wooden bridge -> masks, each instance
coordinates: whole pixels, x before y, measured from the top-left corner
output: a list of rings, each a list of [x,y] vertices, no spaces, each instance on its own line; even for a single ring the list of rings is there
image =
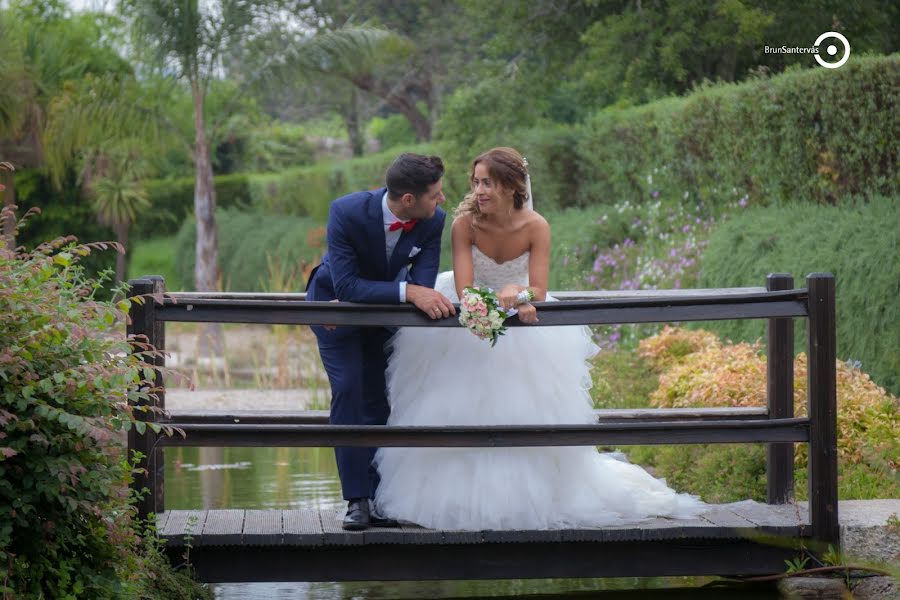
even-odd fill
[[[159,531],[174,562],[180,562],[187,547],[198,578],[208,582],[531,578],[690,575],[754,575],[780,572],[801,546],[815,548],[839,542],[837,489],[835,287],[831,274],[811,274],[804,289],[794,289],[790,275],[769,275],[766,288],[616,292],[554,292],[561,302],[539,304],[540,326],[743,319],[768,319],[767,408],[597,410],[597,423],[565,425],[411,427],[330,425],[324,411],[289,412],[230,411],[141,413],[146,420],[155,419],[185,431],[186,437],[129,432],[129,449],[142,453],[145,473],[135,479],[134,487],[149,490],[137,508],[141,515],[156,514]],[[714,506],[694,520],[654,519],[630,526],[536,531],[435,531],[402,522],[400,526],[347,533],[339,526],[343,511],[293,510],[164,510],[164,450],[172,446],[330,447],[337,446],[476,447],[582,445],[691,444],[695,443],[767,443],[768,504],[740,503]],[[145,335],[156,348],[164,349],[166,321],[457,327],[456,319],[432,321],[411,307],[307,302],[303,294],[165,293],[163,278],[149,277],[131,281],[133,295],[151,295],[155,301],[133,306],[129,334]],[[808,417],[793,416],[793,320],[796,316],[808,319]],[[809,443],[809,509],[793,503],[793,443]],[[165,408],[164,392],[158,406]]]

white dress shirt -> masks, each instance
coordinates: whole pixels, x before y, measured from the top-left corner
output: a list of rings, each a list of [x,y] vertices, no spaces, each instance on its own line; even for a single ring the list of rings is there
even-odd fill
[[[387,262],[389,263],[394,250],[403,232],[402,228],[391,231],[389,229],[394,222],[403,222],[395,216],[391,211],[388,205],[388,195],[386,191],[382,199],[383,222],[385,231],[386,253]],[[399,298],[401,303],[406,303],[406,290],[407,282],[401,281],[399,284]]]

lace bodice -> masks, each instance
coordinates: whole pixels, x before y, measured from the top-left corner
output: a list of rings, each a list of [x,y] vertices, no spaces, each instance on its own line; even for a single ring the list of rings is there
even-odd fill
[[[504,262],[498,263],[486,255],[473,245],[472,250],[474,277],[474,285],[479,286],[486,286],[498,291],[508,284],[529,285],[528,266],[530,253],[527,251],[518,257]],[[458,302],[454,280],[453,270],[439,273],[435,286],[435,289],[445,295],[454,302]]]
[[[498,263],[478,249],[474,244],[472,248],[474,275],[474,284],[480,286],[487,286],[499,291],[506,285],[511,283],[524,286],[528,285],[529,252],[527,251],[516,258],[504,262]]]

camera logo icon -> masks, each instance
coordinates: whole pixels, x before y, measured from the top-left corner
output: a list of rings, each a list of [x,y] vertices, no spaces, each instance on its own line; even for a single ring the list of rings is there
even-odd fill
[[[836,38],[843,46],[843,56],[835,62],[829,62],[822,58],[821,53],[814,54],[815,59],[821,66],[831,69],[835,69],[844,65],[850,56],[850,45],[846,37],[838,32],[831,31],[821,34],[814,43],[814,46],[819,47],[825,39]],[[837,46],[832,43],[825,48],[826,53],[832,57],[838,54],[839,51]]]

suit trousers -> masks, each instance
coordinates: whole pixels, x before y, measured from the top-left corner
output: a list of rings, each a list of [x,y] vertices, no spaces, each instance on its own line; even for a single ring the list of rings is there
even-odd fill
[[[384,347],[393,332],[379,327],[364,327],[340,326],[330,332],[319,326],[312,326],[317,338],[320,355],[328,376],[331,388],[330,423],[345,425],[385,425],[391,410],[386,395],[385,371],[387,366],[387,355]],[[336,447],[335,454],[344,499],[363,498],[373,498],[378,482],[378,475],[372,463],[376,448]]]

